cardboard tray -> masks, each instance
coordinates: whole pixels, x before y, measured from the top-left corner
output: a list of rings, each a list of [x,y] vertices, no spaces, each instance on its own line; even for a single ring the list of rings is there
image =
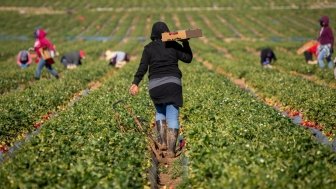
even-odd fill
[[[187,30],[182,30],[174,32],[166,32],[162,33],[162,40],[163,42],[170,41],[185,39],[192,38],[202,37],[202,30],[200,29],[189,29]]]
[[[41,48],[40,51],[42,57],[46,62],[48,64],[54,64],[55,62],[52,57],[50,51],[46,48]]]
[[[296,50],[298,51],[296,51],[298,55],[302,54],[302,53],[318,43],[316,40],[312,40],[308,41],[302,45],[299,49]]]

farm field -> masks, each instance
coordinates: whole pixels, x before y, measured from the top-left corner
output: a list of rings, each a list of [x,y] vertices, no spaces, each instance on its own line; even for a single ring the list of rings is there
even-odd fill
[[[0,78],[0,188],[208,188],[335,188],[336,184],[336,97],[336,81],[331,69],[321,70],[318,66],[305,63],[303,55],[297,55],[296,50],[305,42],[318,36],[319,28],[318,19],[324,15],[329,15],[332,29],[336,32],[336,2],[329,0],[320,1],[283,0],[197,1],[154,1],[109,1],[105,0],[89,1],[70,0],[42,1],[1,0],[0,9]],[[202,28],[203,37],[189,40],[194,56],[191,64],[178,64],[183,74],[184,106],[180,111],[181,135],[186,142],[181,155],[171,164],[159,164],[151,148],[155,111],[148,94],[147,75],[140,85],[140,95],[133,97],[127,92],[140,61],[143,48],[149,41],[152,24],[157,21],[165,21],[171,31],[192,28]],[[60,55],[68,51],[83,49],[87,55],[81,66],[69,71],[60,63],[60,56],[56,57],[54,67],[60,74],[60,79],[56,80],[43,68],[41,80],[33,80],[37,64],[33,63],[26,69],[20,69],[16,64],[17,53],[34,45],[33,31],[41,26],[48,31],[47,37],[54,43]],[[108,49],[130,52],[131,60],[125,67],[118,69],[108,66],[101,56]],[[259,51],[265,47],[271,47],[275,52],[278,60],[274,63],[272,69],[263,69],[260,64]]]

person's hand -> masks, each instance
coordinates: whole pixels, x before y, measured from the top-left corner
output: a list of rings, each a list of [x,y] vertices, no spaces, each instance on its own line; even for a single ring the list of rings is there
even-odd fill
[[[51,58],[55,58],[55,51],[51,50],[50,53]]]
[[[139,89],[137,85],[133,84],[132,84],[129,90],[130,94],[133,96],[137,95],[139,91]]]
[[[187,41],[191,38],[187,38],[185,39],[181,39],[178,41],[185,42],[189,42]]]

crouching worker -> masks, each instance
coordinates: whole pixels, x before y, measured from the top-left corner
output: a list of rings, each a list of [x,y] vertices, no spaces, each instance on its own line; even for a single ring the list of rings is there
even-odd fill
[[[105,53],[105,60],[108,61],[108,64],[117,68],[121,68],[127,63],[130,61],[130,55],[128,53],[121,51],[115,51],[107,50]]]
[[[260,55],[260,59],[261,65],[265,68],[272,68],[271,64],[272,62],[277,60],[276,56],[274,52],[271,48],[263,48],[261,51]]]
[[[176,143],[179,132],[179,108],[182,107],[183,102],[182,95],[182,84],[181,80],[182,74],[178,66],[178,62],[179,60],[186,63],[191,63],[193,56],[188,40],[183,40],[181,44],[175,41],[162,42],[161,35],[164,32],[169,32],[167,25],[163,22],[157,22],[153,25],[150,37],[152,41],[144,47],[141,60],[138,68],[134,76],[134,79],[130,87],[129,91],[131,95],[136,95],[139,91],[139,84],[148,70],[149,84],[149,94],[154,104],[156,111],[156,115],[155,117],[158,136],[158,142],[160,150],[168,150],[165,157],[172,158],[176,157]]]
[[[304,55],[305,59],[308,64],[317,64],[317,59],[313,60],[313,57],[317,58],[318,54],[317,56],[318,43],[316,43],[316,44],[312,46],[308,49],[305,52],[304,50]]]
[[[60,62],[68,69],[73,69],[82,64],[82,60],[85,59],[85,52],[82,50],[78,50],[80,51],[75,51],[66,53],[61,57]]]
[[[24,69],[26,68],[31,64],[32,60],[32,59],[29,52],[27,50],[23,50],[19,52],[17,56],[17,64],[22,68],[20,69]]]

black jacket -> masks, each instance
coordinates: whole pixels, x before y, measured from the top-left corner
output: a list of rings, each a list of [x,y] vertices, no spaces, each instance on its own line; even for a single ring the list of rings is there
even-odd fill
[[[81,60],[80,53],[79,51],[73,51],[75,52],[71,52],[64,54],[61,58],[61,63],[65,65],[63,66],[67,66],[69,64],[81,65],[82,64]]]
[[[265,48],[261,50],[260,57],[260,63],[262,64],[267,61],[269,63],[273,62],[271,61],[275,61],[277,60],[276,56],[274,52],[271,48]]]
[[[139,67],[134,77],[133,84],[138,85],[143,78],[143,77],[149,69],[148,77],[151,79],[158,78],[166,76],[174,76],[180,78],[183,76],[178,66],[178,59],[186,63],[190,63],[192,59],[192,53],[188,42],[184,42],[182,46],[175,41],[169,42],[163,42],[160,40],[155,40],[145,46],[140,63]]]
[[[184,41],[182,45],[175,41],[165,42],[161,42],[161,33],[169,31],[169,30],[165,23],[161,22],[158,22],[153,25],[152,32],[151,36],[152,42],[145,46],[143,51],[141,61],[132,83],[138,85],[148,70],[148,74],[149,80],[162,77],[171,76],[176,77],[180,79],[182,78],[182,74],[178,66],[178,61],[180,60],[186,63],[190,63],[193,57],[191,49],[188,41]],[[180,90],[175,87],[182,87],[180,86],[173,86],[177,84],[170,83],[172,84],[166,84],[163,86],[159,86],[151,90],[150,89],[150,94],[155,104],[172,103],[178,106],[182,106],[182,89]],[[180,91],[179,94],[176,94],[176,90]]]

